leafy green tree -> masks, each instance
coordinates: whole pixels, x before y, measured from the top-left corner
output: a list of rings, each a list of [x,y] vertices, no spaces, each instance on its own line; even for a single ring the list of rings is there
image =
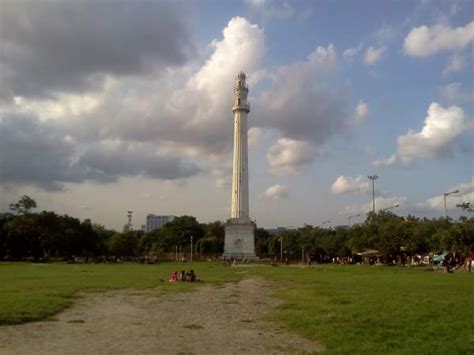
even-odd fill
[[[189,216],[181,216],[168,223],[161,227],[160,236],[158,242],[158,246],[161,251],[168,252],[174,251],[176,246],[182,246],[184,250],[190,250],[190,238],[193,237],[193,242],[196,243],[203,237],[205,232],[203,225],[198,223],[195,217]]]
[[[17,214],[21,214],[25,215],[31,213],[29,212],[37,207],[36,203],[33,199],[26,195],[23,195],[17,203],[13,203],[9,206],[11,211],[15,212]]]
[[[197,243],[196,244],[196,251],[202,255],[208,255],[216,253],[219,251],[219,243],[218,238],[209,234],[206,237],[199,239]]]
[[[266,230],[263,228],[256,228],[255,235],[255,245],[256,253],[259,255],[265,254],[269,254],[269,248],[268,244],[271,237],[270,233]]]
[[[128,231],[121,233],[115,233],[109,241],[109,253],[114,256],[122,257],[127,256],[136,256],[138,251],[139,239],[137,235],[134,231]]]

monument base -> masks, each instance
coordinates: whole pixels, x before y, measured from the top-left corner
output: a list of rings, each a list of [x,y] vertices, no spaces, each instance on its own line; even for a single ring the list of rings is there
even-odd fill
[[[255,234],[256,224],[248,218],[242,219],[236,218],[238,219],[230,219],[226,222],[225,229],[225,240],[223,258],[226,259],[232,258],[241,260],[242,259],[256,260],[258,258],[255,253]]]

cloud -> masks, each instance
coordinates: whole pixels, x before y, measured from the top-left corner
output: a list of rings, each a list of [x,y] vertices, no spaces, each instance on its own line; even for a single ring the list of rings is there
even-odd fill
[[[283,137],[295,140],[303,140],[319,145],[325,142],[328,138],[342,130],[345,122],[350,116],[347,112],[348,98],[343,92],[333,92],[322,85],[323,78],[331,73],[336,69],[337,57],[334,47],[330,45],[326,47],[318,47],[307,57],[306,61],[293,63],[289,65],[281,66],[266,72],[264,77],[269,82],[269,86],[265,88],[254,106],[256,110],[255,116],[258,118],[257,125],[267,128],[277,129]]]
[[[280,176],[300,174],[316,157],[320,146],[333,136],[345,131],[350,125],[352,117],[349,107],[349,97],[346,91],[329,90],[323,83],[337,68],[337,54],[332,44],[325,47],[319,46],[303,61],[277,67],[260,74],[261,80],[266,83],[254,106],[256,120],[255,124],[264,128],[276,130],[282,139],[271,148],[267,156],[271,172]]]
[[[379,210],[390,208],[397,205],[402,208],[407,204],[408,199],[404,196],[389,196],[387,197],[381,196],[375,198],[376,211],[381,211]],[[353,205],[345,207],[341,214],[350,214],[367,213],[372,211],[373,207],[372,200],[361,205]],[[391,209],[391,211],[396,213],[397,210]]]
[[[331,187],[331,192],[338,194],[348,193],[363,194],[367,193],[370,189],[370,185],[368,179],[360,175],[356,177],[345,177],[343,174],[334,181]]]
[[[374,32],[373,36],[377,43],[382,44],[392,41],[396,36],[398,31],[393,27],[389,25],[385,24],[378,29]]]
[[[408,34],[405,39],[403,49],[406,55],[417,57],[426,57],[444,51],[451,51],[460,50],[466,47],[474,41],[474,20],[464,27],[452,28],[443,24],[436,25],[431,27],[423,26],[413,28]]]
[[[172,180],[191,177],[199,173],[201,170],[196,164],[178,157],[170,155],[161,155],[154,151],[152,146],[148,144],[131,144],[121,143],[110,145],[101,143],[87,149],[78,162],[78,166],[85,171],[95,180],[106,182],[117,181],[118,178],[124,176],[147,176],[153,178],[165,180]]]
[[[263,32],[243,18],[232,18],[224,29],[222,38],[212,41],[212,52],[204,64],[196,70],[191,70],[187,67],[168,66],[159,75],[107,76],[95,90],[80,93],[58,92],[52,96],[40,97],[16,96],[0,104],[0,114],[4,116],[29,116],[40,121],[35,123],[46,141],[51,141],[48,132],[60,132],[60,139],[67,135],[76,143],[69,147],[71,156],[82,157],[81,163],[93,168],[88,176],[82,177],[83,171],[64,169],[70,157],[65,157],[65,163],[59,166],[50,166],[48,179],[44,179],[39,175],[31,175],[28,181],[37,181],[41,186],[45,186],[45,180],[67,182],[75,179],[73,174],[78,174],[77,181],[88,179],[98,179],[102,181],[113,181],[121,175],[126,176],[139,174],[160,178],[183,178],[199,172],[195,165],[193,169],[186,163],[189,158],[197,162],[200,157],[212,166],[224,164],[232,146],[232,116],[231,107],[235,74],[244,69],[249,74],[257,70],[265,47]],[[105,165],[108,158],[127,160],[130,166],[128,170]],[[113,141],[122,143],[120,154],[105,149],[104,143]],[[164,170],[154,170],[146,164],[154,164],[158,162],[169,170],[170,176]],[[16,150],[28,149],[29,141],[17,140]],[[50,151],[44,150],[45,160]],[[18,173],[18,169],[12,169],[11,174]],[[35,152],[40,156],[44,152]],[[156,155],[149,155],[148,150]],[[143,164],[142,169],[136,164]],[[10,180],[15,181],[13,174]],[[88,146],[90,151],[84,152]]]
[[[449,63],[443,71],[443,75],[447,75],[454,72],[459,72],[463,70],[465,68],[466,64],[466,59],[461,55],[457,53],[456,53],[451,56]]]
[[[450,195],[447,198],[447,206],[449,210],[450,206],[452,208],[458,204],[465,202],[471,202],[471,205],[474,201],[474,177],[472,177],[470,181],[463,183],[458,184],[446,190],[448,192],[459,190],[459,192],[455,194]],[[444,195],[443,194],[429,198],[423,202],[416,204],[417,209],[424,211],[429,210],[444,211]]]
[[[284,185],[276,184],[267,189],[264,193],[264,195],[268,198],[277,200],[280,199],[288,198],[288,187]]]
[[[451,152],[452,148],[456,141],[469,127],[468,122],[463,110],[459,107],[455,106],[444,108],[435,101],[429,106],[423,127],[419,133],[409,129],[408,134],[397,137],[397,152],[387,159],[381,159],[374,162],[374,165],[379,166],[408,165],[414,158],[440,158],[448,156]]]
[[[383,58],[384,53],[385,53],[387,48],[385,47],[381,47],[377,48],[370,46],[366,51],[364,59],[364,63],[368,65],[374,65]]]
[[[306,8],[302,10],[298,10],[287,1],[273,0],[247,0],[245,1],[252,15],[261,15],[264,22],[268,22],[272,20],[286,20],[292,18],[296,19],[298,21],[303,21],[309,18],[312,14],[312,8]]]
[[[56,92],[71,92],[94,88],[100,85],[105,75],[125,76],[148,73],[172,65],[183,65],[194,51],[191,40],[191,33],[184,20],[183,12],[187,9],[174,3],[155,2],[130,4],[123,2],[116,2],[113,6],[108,2],[71,1],[55,2],[19,2],[5,2],[0,13],[2,53],[0,60],[2,76],[13,96],[52,96]]]
[[[230,183],[229,183],[228,179],[222,178],[218,178],[216,181],[216,187],[219,189],[228,189],[226,188],[230,187]]]
[[[100,102],[98,97],[94,95],[80,94],[74,94],[58,93],[54,99],[50,98],[42,99],[27,98],[20,96],[15,96],[10,104],[11,105],[0,105],[0,113],[15,111],[17,114],[37,116],[41,121],[50,120],[55,120],[67,118],[70,119],[79,118],[84,115],[94,112],[98,107]]]
[[[313,146],[305,141],[299,141],[281,137],[275,145],[271,146],[267,155],[267,159],[271,173],[278,176],[296,175],[301,174],[304,170],[313,160],[315,156],[315,150]]]
[[[262,129],[257,127],[253,127],[248,130],[248,145],[249,149],[255,149],[259,144],[262,138]]]
[[[407,167],[412,166],[413,162],[411,158],[407,157],[401,156],[398,154],[392,154],[387,158],[381,158],[374,161],[373,164],[375,166],[388,166],[386,167],[395,166],[400,166]]]
[[[35,183],[49,190],[60,189],[59,181],[65,181],[78,182],[84,179],[83,172],[71,167],[75,149],[75,145],[61,133],[48,124],[42,124],[33,117],[25,116],[2,116],[0,123],[0,168],[0,182],[5,183],[20,184]]]
[[[52,82],[43,82],[42,90],[9,90],[15,94],[0,104],[0,114],[4,116],[30,116],[45,141],[66,139],[65,157],[49,167],[48,177],[43,179],[40,174],[28,176],[28,181],[41,185],[86,180],[114,181],[121,176],[144,175],[160,178],[185,178],[201,172],[203,164],[209,170],[225,166],[232,149],[232,90],[236,73],[244,70],[248,75],[252,90],[260,81],[265,83],[261,95],[256,96],[249,118],[252,128],[249,133],[250,145],[259,140],[262,128],[276,130],[282,139],[268,153],[270,169],[275,173],[280,174],[301,172],[316,156],[317,148],[333,135],[345,130],[345,121],[351,117],[348,96],[343,92],[333,92],[323,86],[323,79],[337,68],[337,55],[333,46],[317,47],[305,60],[267,70],[261,67],[265,46],[264,31],[240,16],[230,19],[220,38],[215,39],[210,43],[211,53],[202,65],[183,65],[188,58],[185,52],[175,51],[175,56],[160,58],[161,47],[140,50],[137,46],[137,57],[147,58],[142,66],[116,67],[112,64],[108,72],[86,55],[85,60],[91,65],[73,70],[62,79]],[[5,62],[2,56],[2,67],[8,66],[9,89],[21,86],[22,62],[16,67],[14,61]],[[157,162],[168,168],[171,175],[145,166]],[[183,48],[193,46],[185,41],[185,27],[177,29],[177,42],[183,32]],[[19,151],[30,149],[27,141],[18,140],[15,148]],[[94,82],[93,88],[78,84],[84,77]],[[151,64],[156,70],[148,72],[144,68],[156,55],[156,61]],[[118,151],[110,150],[109,142],[120,142]],[[107,43],[107,53],[121,53],[113,50],[114,43]],[[14,181],[18,169],[11,168],[10,181]],[[106,159],[118,159],[115,166],[109,166]],[[40,31],[47,31],[49,27],[41,22]],[[107,30],[104,38],[116,39]],[[38,85],[42,81],[34,79],[42,71],[31,76]],[[84,20],[87,24],[91,15],[85,13]],[[48,161],[49,149],[43,151]],[[133,38],[133,34],[124,34],[125,38]],[[29,51],[38,50],[35,43]],[[174,6],[165,6],[164,13]],[[36,152],[40,161],[43,152]],[[84,12],[91,11],[92,7],[85,7]],[[138,29],[139,33],[144,34],[146,29]],[[64,40],[61,33],[58,44]],[[44,21],[44,8],[40,17]],[[121,16],[111,14],[115,20]],[[83,43],[72,41],[69,45]],[[142,10],[132,9],[133,14]],[[170,10],[170,22],[174,13]],[[39,56],[37,61],[47,60]],[[161,34],[166,37],[168,29]],[[74,169],[62,168],[71,165]],[[6,81],[0,81],[2,88]],[[288,90],[281,90],[282,84]]]
[[[48,190],[60,190],[66,182],[80,183],[89,180],[104,182],[116,181],[120,176],[134,176],[139,175],[148,176],[159,179],[177,179],[189,177],[197,174],[202,170],[196,164],[176,156],[161,156],[153,151],[153,147],[149,145],[135,145],[119,142],[110,142],[98,143],[91,146],[82,146],[70,136],[65,134],[56,126],[49,122],[41,122],[32,116],[2,116],[0,128],[0,145],[2,153],[0,157],[0,182],[12,184],[33,184]]]
[[[351,61],[355,56],[359,54],[359,52],[363,49],[363,45],[361,44],[360,44],[356,47],[349,48],[343,51],[343,58],[347,61]]]
[[[440,87],[439,92],[439,96],[444,100],[450,103],[463,103],[465,102],[474,101],[474,90],[468,91],[462,91],[462,83],[451,83]]]
[[[354,115],[355,123],[358,124],[359,124],[366,120],[365,119],[369,112],[369,108],[367,104],[364,101],[360,100],[356,107],[354,111]]]

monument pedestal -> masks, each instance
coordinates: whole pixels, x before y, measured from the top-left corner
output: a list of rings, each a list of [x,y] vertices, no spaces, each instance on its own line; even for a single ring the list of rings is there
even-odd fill
[[[255,234],[256,224],[248,218],[232,218],[227,221],[225,227],[225,241],[223,257],[225,259],[231,258],[240,259],[248,259],[253,260],[258,259],[255,253]]]

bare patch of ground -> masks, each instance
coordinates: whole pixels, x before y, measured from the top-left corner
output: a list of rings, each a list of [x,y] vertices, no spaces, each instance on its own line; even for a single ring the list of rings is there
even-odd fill
[[[194,292],[189,293],[169,294],[159,297],[148,291],[118,291],[84,296],[72,307],[54,317],[53,321],[45,321],[12,326],[0,326],[0,354],[197,354],[306,354],[324,351],[321,345],[298,336],[262,319],[279,302],[269,296],[275,285],[260,279],[245,279],[240,282],[221,285],[208,285],[200,287]]]

